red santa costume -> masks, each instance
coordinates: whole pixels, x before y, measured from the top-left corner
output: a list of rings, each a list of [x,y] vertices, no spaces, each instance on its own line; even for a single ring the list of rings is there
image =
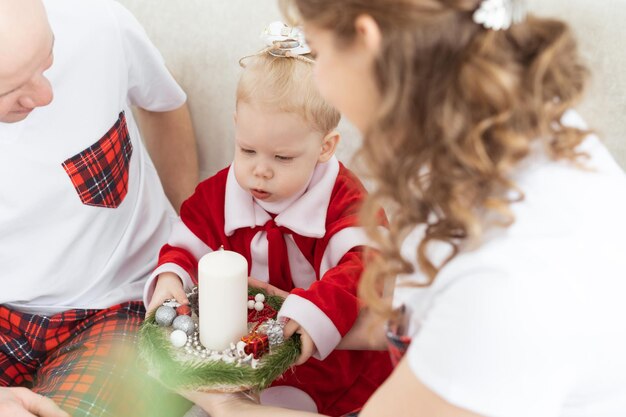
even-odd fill
[[[341,415],[362,405],[391,372],[391,365],[386,352],[333,350],[353,325],[359,312],[359,302],[356,295],[358,281],[363,269],[361,250],[368,240],[357,219],[359,207],[366,192],[358,179],[334,157],[330,161],[318,164],[304,193],[283,210],[273,216],[263,209],[255,199],[237,183],[232,165],[199,184],[194,194],[182,205],[180,221],[174,227],[167,244],[161,250],[158,267],[146,285],[144,298],[146,302],[151,298],[158,274],[168,271],[178,274],[187,288],[197,283],[197,263],[201,256],[220,247],[240,253],[248,260],[251,276],[290,292],[279,313],[279,317],[287,317],[297,321],[313,339],[317,350],[310,360],[274,383],[262,396],[262,402],[315,411],[331,415]]]

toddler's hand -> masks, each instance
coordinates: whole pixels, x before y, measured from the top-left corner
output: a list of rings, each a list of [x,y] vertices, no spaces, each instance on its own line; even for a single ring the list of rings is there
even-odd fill
[[[289,294],[289,292],[280,289],[266,282],[256,279],[252,277],[248,277],[248,286],[258,288],[265,290],[269,295],[273,295],[280,296],[286,298]]]
[[[174,298],[179,304],[189,304],[189,301],[186,295],[181,279],[175,273],[169,272],[166,272],[159,274],[154,292],[151,300],[147,308],[147,314],[161,305],[165,300]]]
[[[301,353],[297,360],[295,364],[300,365],[306,362],[314,353],[316,349],[315,345],[311,337],[300,325],[297,321],[293,320],[289,320],[285,326],[283,330],[284,338],[286,339],[290,337],[295,333],[297,333],[300,335],[301,345]]]

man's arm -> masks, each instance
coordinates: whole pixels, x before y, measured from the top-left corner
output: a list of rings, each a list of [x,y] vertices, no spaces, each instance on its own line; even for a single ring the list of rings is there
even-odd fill
[[[28,389],[21,387],[16,387],[10,388],[0,387],[0,415],[4,416],[21,417],[37,416],[44,417],[71,417],[67,413],[61,410],[51,399],[35,393]]]
[[[187,103],[179,108],[171,111],[159,112],[148,111],[137,107],[135,112],[145,145],[156,168],[167,196],[178,213],[182,202],[192,194],[199,180],[199,175],[196,142]]]

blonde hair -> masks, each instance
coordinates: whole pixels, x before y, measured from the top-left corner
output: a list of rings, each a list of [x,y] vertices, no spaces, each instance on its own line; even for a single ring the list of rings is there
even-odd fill
[[[457,255],[462,243],[478,242],[483,228],[493,226],[484,219],[498,217],[498,225],[505,227],[514,222],[509,205],[524,198],[508,175],[529,153],[533,141],[541,141],[548,154],[557,159],[575,160],[580,156],[576,149],[588,132],[565,126],[560,123],[563,113],[574,106],[581,96],[588,74],[578,57],[576,44],[568,26],[560,21],[529,16],[526,20],[504,31],[487,30],[472,21],[472,13],[480,4],[480,0],[282,0],[283,13],[290,15],[294,12],[307,23],[333,31],[338,48],[353,42],[357,17],[366,13],[376,21],[382,33],[381,52],[374,65],[374,74],[381,96],[377,117],[365,137],[358,156],[376,186],[364,206],[363,219],[380,250],[379,255],[372,256],[360,285],[360,295],[372,309],[385,317],[392,317],[388,302],[382,298],[381,289],[399,274],[412,273],[414,268],[400,256],[400,245],[414,226],[423,225],[426,234],[414,254],[430,285],[444,265]],[[451,256],[438,265],[427,253],[432,242],[445,242],[453,248]],[[389,210],[390,230],[387,235],[377,232],[377,210],[381,205]],[[512,190],[518,197],[510,198]]]
[[[256,55],[242,59],[241,64],[244,69],[237,87],[237,104],[241,101],[270,108],[277,111],[292,113],[299,115],[316,130],[323,134],[329,133],[337,127],[341,115],[321,97],[316,88],[313,76],[313,65],[309,62],[291,57],[276,57],[265,51]]]

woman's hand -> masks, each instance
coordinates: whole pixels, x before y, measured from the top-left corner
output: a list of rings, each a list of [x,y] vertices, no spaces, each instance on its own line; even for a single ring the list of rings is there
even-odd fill
[[[184,397],[198,405],[212,417],[216,417],[234,415],[240,415],[243,410],[247,407],[254,406],[259,404],[259,398],[258,394],[252,394],[248,392],[228,393],[212,393],[196,391],[184,391],[179,393]]]

